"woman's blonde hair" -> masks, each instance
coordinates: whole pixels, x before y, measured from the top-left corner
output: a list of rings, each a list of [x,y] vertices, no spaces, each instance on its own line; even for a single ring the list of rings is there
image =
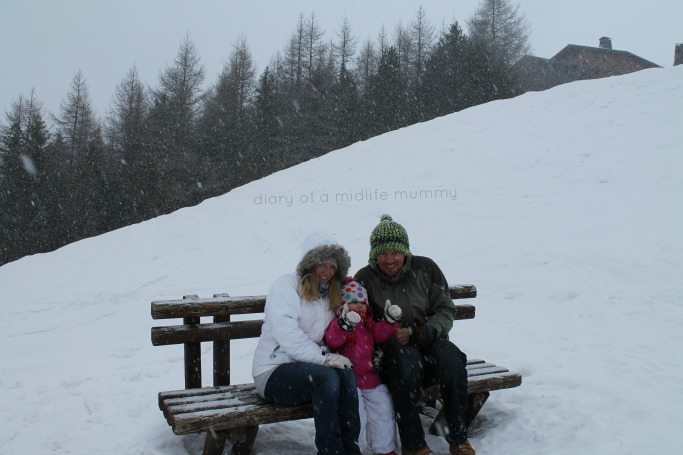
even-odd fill
[[[308,302],[321,298],[321,294],[318,287],[318,279],[314,274],[308,273],[300,278],[298,288],[298,295]],[[336,276],[332,278],[327,294],[329,302],[329,307],[331,311],[336,312],[341,305],[341,285]]]

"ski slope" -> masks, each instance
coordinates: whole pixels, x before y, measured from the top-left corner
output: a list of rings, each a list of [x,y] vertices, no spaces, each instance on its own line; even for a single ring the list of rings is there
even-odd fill
[[[369,233],[385,212],[408,229],[412,252],[434,258],[451,283],[474,283],[479,289],[476,320],[456,322],[450,338],[472,357],[484,357],[523,373],[522,387],[493,393],[470,430],[471,442],[480,455],[673,454],[683,453],[683,195],[683,65],[599,80],[576,82],[502,101],[493,102],[361,142],[249,184],[195,206],[0,267],[1,310],[0,377],[0,454],[200,454],[202,437],[173,435],[157,406],[157,392],[183,387],[183,350],[180,346],[152,347],[149,301],[224,292],[234,295],[264,294],[276,277],[295,268],[302,239],[312,230],[325,230],[350,251],[353,271],[367,263]],[[314,453],[312,420],[262,426],[253,453],[265,455]],[[233,343],[232,381],[249,383],[254,340]],[[444,440],[430,436],[428,442],[440,454],[448,451]]]

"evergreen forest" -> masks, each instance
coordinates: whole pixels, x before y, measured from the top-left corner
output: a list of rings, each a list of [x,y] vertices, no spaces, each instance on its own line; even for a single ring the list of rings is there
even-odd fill
[[[102,119],[95,114],[89,98],[86,76],[77,71],[57,113],[46,115],[36,92],[19,96],[0,121],[0,265],[37,252],[50,251],[69,243],[190,206],[277,171],[367,138],[493,100],[515,96],[517,92],[512,64],[527,51],[527,28],[522,16],[504,0],[485,0],[475,16],[468,21],[468,35],[457,21],[437,31],[421,6],[408,23],[389,32],[381,29],[376,39],[359,42],[346,19],[332,34],[321,31],[314,14],[300,14],[289,39],[258,74],[245,38],[239,38],[226,53],[230,56],[216,81],[206,81],[199,51],[189,36],[183,38],[174,59],[153,84],[142,80],[133,66],[113,90],[113,104]]]

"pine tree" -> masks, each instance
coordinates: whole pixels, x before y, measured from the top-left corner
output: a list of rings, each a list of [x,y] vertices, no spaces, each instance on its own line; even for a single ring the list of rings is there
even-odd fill
[[[304,132],[304,137],[308,135],[309,153],[305,160],[310,157],[319,156],[331,150],[334,142],[334,112],[336,107],[334,90],[337,80],[337,75],[341,72],[333,45],[324,49],[319,59],[319,64],[314,71],[311,83],[312,90],[305,97],[305,105],[303,130],[306,122],[313,127],[312,134]],[[352,49],[346,47],[347,58],[351,57]],[[346,39],[351,39],[349,34]],[[350,45],[350,40],[346,45]]]
[[[84,152],[87,148],[89,143],[93,141],[98,127],[98,124],[91,106],[88,92],[87,83],[81,71],[78,71],[74,77],[71,84],[71,91],[67,93],[65,100],[61,103],[59,115],[52,118],[60,134],[64,139],[66,145],[71,156],[75,157]]]
[[[333,100],[334,107],[332,120],[334,141],[331,145],[332,149],[344,147],[361,139],[361,122],[359,117],[359,113],[361,109],[361,102],[357,87],[352,74],[343,65],[340,70],[339,76],[335,83],[333,90],[334,99]]]
[[[410,100],[406,75],[401,70],[397,50],[393,47],[389,47],[381,57],[376,75],[371,78],[369,88],[365,100],[366,117],[363,127],[365,137],[369,137],[387,132],[401,127],[410,124],[412,113],[410,107]]]
[[[281,105],[282,101],[278,88],[277,79],[270,67],[266,67],[261,75],[255,92],[254,111],[255,132],[252,151],[248,156],[249,176],[251,180],[266,175],[278,167],[273,163],[281,158],[276,155],[282,146],[283,138],[283,123],[280,116],[282,111]]]
[[[250,108],[252,101],[254,86],[254,68],[251,55],[245,39],[241,37],[236,44],[228,64],[224,68],[216,85],[208,96],[200,124],[201,150],[205,160],[206,181],[203,188],[210,195],[219,194],[243,182],[247,158],[251,151],[251,142],[254,128]]]
[[[511,65],[528,52],[529,47],[528,43],[529,27],[525,17],[519,11],[519,6],[515,6],[508,0],[481,0],[480,6],[468,23],[471,39],[475,42],[488,48],[493,60],[499,61],[508,66]]]
[[[490,48],[477,41],[471,40],[467,48],[467,76],[466,85],[463,91],[465,95],[465,103],[463,108],[480,104],[499,99],[508,98],[517,95],[514,73],[505,62],[491,54]]]
[[[341,68],[347,69],[355,53],[356,39],[352,33],[350,24],[347,17],[344,17],[340,28],[337,34],[337,40],[333,46],[335,61],[339,66],[340,70],[339,73],[341,73]]]
[[[306,25],[306,31],[305,36],[307,43],[306,49],[308,58],[306,68],[307,72],[306,75],[309,80],[313,77],[314,70],[319,64],[319,52],[322,46],[321,41],[323,34],[319,27],[314,13],[311,13],[310,19]]]
[[[195,46],[187,35],[179,48],[175,61],[162,72],[159,83],[160,87],[152,92],[152,103],[146,125],[147,137],[146,143],[147,154],[159,164],[158,180],[154,183],[157,195],[153,199],[157,213],[166,213],[181,207],[197,203],[201,197],[201,185],[196,164],[199,160],[197,146],[197,122],[203,100],[202,87],[204,72]]]
[[[109,223],[104,212],[107,189],[104,172],[109,164],[106,160],[101,133],[101,127],[92,110],[86,81],[80,70],[73,78],[70,91],[61,105],[59,115],[53,118],[60,140],[57,152],[60,156],[60,170],[57,182],[58,192],[62,197],[61,205],[63,212],[61,228],[68,242],[91,236],[104,231]]]
[[[306,57],[309,53],[307,48],[308,44],[308,40],[306,35],[307,29],[303,14],[300,14],[295,30],[290,37],[289,44],[285,53],[286,74],[290,82],[297,89],[301,87],[304,81],[304,70]],[[311,48],[311,55],[314,51]]]
[[[411,61],[415,58],[413,57],[415,49],[412,35],[400,22],[395,31],[395,43],[393,48],[396,53],[398,67],[408,80],[410,80],[412,75]]]
[[[448,32],[442,35],[427,61],[425,74],[419,90],[424,119],[430,119],[436,116],[444,115],[493,100],[509,97],[514,95],[511,73],[502,61],[494,59],[488,47],[467,37],[456,22],[450,26]]]
[[[26,154],[25,134],[26,124],[26,102],[21,96],[7,114],[8,125],[0,130],[0,265],[21,256],[28,249],[27,244],[30,240],[24,237],[27,228],[30,228],[29,223],[33,209],[31,202],[31,197],[35,167]]]
[[[153,214],[148,201],[153,189],[149,184],[156,180],[156,164],[147,154],[144,146],[145,136],[145,122],[149,107],[145,90],[134,66],[116,88],[112,110],[108,113],[107,124],[105,129],[109,147],[113,156],[115,166],[112,170],[112,177],[116,182],[117,196],[111,208],[127,224],[145,219]]]
[[[53,183],[58,176],[59,168],[50,155],[49,135],[47,127],[42,117],[40,104],[32,92],[29,98],[20,97],[7,115],[9,126],[0,128],[0,264],[28,254],[51,250],[64,244],[60,227],[61,211],[57,205],[60,199],[55,190]]]
[[[449,30],[441,36],[425,64],[425,73],[422,79],[419,90],[422,112],[425,120],[457,111],[466,107],[466,91],[472,88],[468,85],[468,52],[469,41],[457,22],[450,26]]]
[[[356,61],[355,73],[355,79],[357,83],[357,87],[360,93],[364,93],[369,84],[370,76],[376,73],[378,63],[378,59],[373,45],[371,41],[367,40],[363,46]]]
[[[425,70],[426,61],[430,53],[434,40],[434,28],[428,22],[426,16],[426,11],[421,5],[417,11],[414,20],[411,25],[410,30],[412,43],[414,43],[414,49],[412,55],[411,69],[409,73],[411,88],[415,91],[420,84]],[[418,99],[418,103],[421,101]]]
[[[273,169],[280,169],[319,155],[329,150],[331,114],[333,108],[330,104],[332,86],[334,86],[336,61],[333,49],[318,42],[316,49],[308,49],[307,29],[309,30],[301,16],[284,53],[283,72],[275,64],[271,65],[278,93],[277,116],[280,126],[276,148],[270,150],[268,159]],[[309,51],[313,52],[313,65],[308,78],[300,69],[300,55],[309,55]]]

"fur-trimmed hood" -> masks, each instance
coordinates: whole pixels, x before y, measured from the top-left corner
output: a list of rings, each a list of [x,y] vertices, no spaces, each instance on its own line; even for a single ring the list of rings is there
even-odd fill
[[[350,258],[347,252],[341,245],[337,244],[326,238],[317,235],[313,237],[309,236],[304,243],[303,256],[296,268],[297,276],[302,277],[312,272],[313,268],[317,265],[327,262],[332,262],[336,264],[336,269],[335,276],[341,283],[347,275],[350,265]]]

